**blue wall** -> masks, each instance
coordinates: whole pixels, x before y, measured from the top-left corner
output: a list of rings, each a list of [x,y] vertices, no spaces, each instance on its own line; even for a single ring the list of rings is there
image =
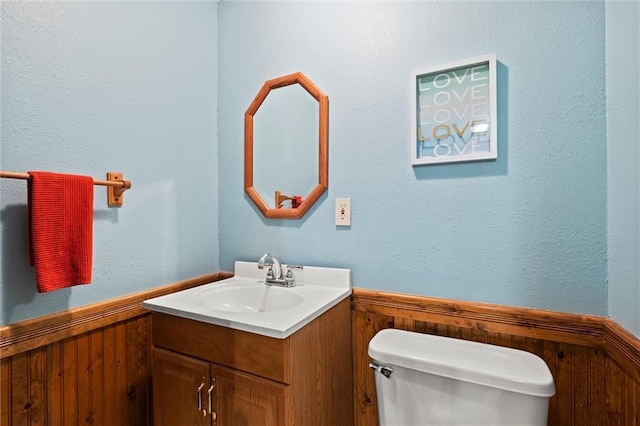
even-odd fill
[[[235,259],[255,260],[266,250],[278,254],[284,262],[352,268],[355,287],[601,315],[607,315],[607,200],[605,88],[605,4],[600,2],[352,3],[252,3],[224,1],[219,8],[219,69],[220,268],[230,270]],[[330,97],[330,138],[329,191],[302,221],[265,220],[242,192],[242,115],[265,79],[301,70]],[[497,161],[414,167],[409,162],[411,70],[496,52],[498,60],[499,157]],[[333,222],[334,198],[352,197],[352,226],[348,229],[336,228]]]
[[[235,259],[252,260],[271,250],[285,262],[353,268],[354,286],[402,292],[610,316],[640,336],[640,260],[638,150],[638,57],[627,52],[638,52],[638,5],[630,2],[339,3],[250,3],[227,0],[221,3],[2,3],[1,139],[0,166],[5,170],[43,169],[101,177],[107,171],[120,171],[134,183],[123,208],[107,208],[103,189],[96,192],[94,231],[94,281],[91,285],[38,295],[26,250],[26,183],[0,179],[1,245],[0,321],[9,323],[134,292],[220,269],[232,270]],[[295,71],[305,72],[330,98],[330,189],[303,220],[265,220],[243,193],[243,114],[264,80]],[[409,164],[410,70],[495,52],[499,61],[499,160],[413,168]],[[333,225],[334,198],[352,197],[353,225],[346,229]]]
[[[636,2],[607,2],[606,12],[607,18],[607,102],[608,214],[609,301],[608,312],[610,317],[640,337],[640,152],[640,4]]]
[[[106,189],[96,186],[94,229],[93,284],[37,295],[33,270],[28,264],[26,226],[26,181],[1,179],[1,246],[0,321],[9,323],[131,293],[218,270],[218,186],[216,134],[217,128],[217,5],[213,3],[83,2],[65,3],[2,2],[2,122],[1,169],[10,171],[47,170],[88,175],[104,180],[107,171],[120,171],[134,186],[125,195],[125,205],[120,208],[107,208]]]

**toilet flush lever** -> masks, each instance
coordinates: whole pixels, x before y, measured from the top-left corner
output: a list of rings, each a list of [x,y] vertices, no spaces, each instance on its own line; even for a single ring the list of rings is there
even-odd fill
[[[369,363],[369,367],[376,371],[380,373],[388,379],[390,379],[392,375],[393,371],[393,368],[388,366],[382,365],[375,362]]]

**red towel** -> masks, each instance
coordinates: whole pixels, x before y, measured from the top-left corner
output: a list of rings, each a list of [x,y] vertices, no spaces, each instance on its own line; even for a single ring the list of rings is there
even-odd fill
[[[91,282],[92,268],[93,187],[93,179],[89,177],[36,171],[31,171],[28,189],[28,206],[30,241],[30,260],[35,269],[35,275],[38,292],[42,293],[80,284],[87,284]]]

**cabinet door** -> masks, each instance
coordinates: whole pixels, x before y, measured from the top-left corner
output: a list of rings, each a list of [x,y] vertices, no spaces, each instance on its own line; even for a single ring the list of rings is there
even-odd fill
[[[212,375],[215,380],[214,401],[214,407],[217,414],[217,421],[216,426],[282,426],[290,423],[285,412],[285,399],[288,386],[283,384],[213,364],[212,369]]]
[[[154,426],[212,426],[212,416],[207,414],[207,394],[210,383],[210,364],[204,361],[157,348],[153,348],[152,356],[153,366],[152,376],[153,390]],[[201,408],[198,407],[201,401]]]

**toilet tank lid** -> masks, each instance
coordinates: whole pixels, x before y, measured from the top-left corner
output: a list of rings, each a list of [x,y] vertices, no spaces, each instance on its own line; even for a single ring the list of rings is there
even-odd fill
[[[377,333],[369,343],[368,353],[375,360],[386,365],[396,366],[477,384],[533,396],[550,397],[556,393],[552,376],[547,365],[540,357],[525,351],[458,339],[393,329],[386,329]]]

